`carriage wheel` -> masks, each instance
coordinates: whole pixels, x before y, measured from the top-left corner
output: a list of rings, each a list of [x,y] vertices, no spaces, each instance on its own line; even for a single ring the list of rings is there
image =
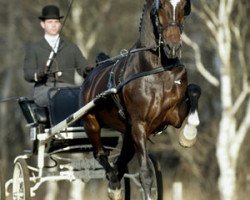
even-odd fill
[[[21,158],[19,158],[15,163],[13,177],[13,200],[29,200],[31,199],[30,194],[30,187],[29,176],[29,172],[27,164],[25,160]]]
[[[153,172],[153,184],[151,189],[152,199],[155,200],[162,200],[163,198],[163,186],[162,175],[160,165],[158,161],[151,155],[149,155]]]
[[[0,200],[5,200],[5,185],[4,178],[2,170],[2,168],[0,168]],[[0,166],[2,166],[1,163]]]

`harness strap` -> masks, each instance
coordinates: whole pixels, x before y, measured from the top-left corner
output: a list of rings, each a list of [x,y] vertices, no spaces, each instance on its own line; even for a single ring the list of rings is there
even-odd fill
[[[109,78],[108,83],[108,89],[115,89],[116,91],[115,93],[111,94],[111,98],[112,98],[118,110],[119,115],[124,119],[126,119],[126,116],[122,105],[120,99],[118,95],[118,93],[123,87],[123,86],[136,79],[142,77],[159,73],[163,72],[174,67],[180,66],[184,66],[179,60],[176,63],[167,65],[168,66],[160,66],[151,70],[137,73],[130,76],[125,80],[117,85],[116,86],[115,79],[115,75],[114,70],[121,58],[127,57],[129,54],[134,53],[141,51],[151,50],[158,47],[142,47],[144,48],[133,49],[129,51],[125,50],[123,50],[119,56],[114,58],[112,58],[102,61],[99,63],[97,64],[108,62],[106,61],[110,61],[115,62],[112,67]]]
[[[112,94],[111,95],[112,98],[116,106],[117,106],[119,115],[125,120],[126,118],[126,116],[122,105],[120,99],[118,95],[118,93],[123,87],[125,85],[134,80],[138,78],[155,74],[163,72],[174,67],[181,66],[185,66],[179,61],[176,63],[165,66],[160,66],[151,70],[138,73],[132,75],[122,82],[120,83],[116,86],[114,80],[113,81],[114,71],[113,72],[115,64],[113,67],[112,72],[112,73],[110,76],[109,84],[109,89],[114,88],[115,88],[116,92]]]
[[[122,82],[118,84],[116,88],[117,90],[118,93],[120,89],[122,89],[123,86],[127,84],[133,80],[137,79],[138,78],[151,75],[163,72],[174,67],[181,66],[185,67],[184,66],[181,62],[179,62],[165,66],[160,66],[151,70],[142,72],[135,74],[132,75]]]

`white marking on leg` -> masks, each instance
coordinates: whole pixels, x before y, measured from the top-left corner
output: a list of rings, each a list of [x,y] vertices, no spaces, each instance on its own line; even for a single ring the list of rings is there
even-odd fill
[[[194,112],[190,114],[189,113],[188,120],[188,124],[192,125],[197,126],[201,123],[200,122],[197,110],[194,111],[196,112]]]

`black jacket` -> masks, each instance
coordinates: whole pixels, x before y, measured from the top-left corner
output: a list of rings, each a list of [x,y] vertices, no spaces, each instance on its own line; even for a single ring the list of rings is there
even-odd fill
[[[84,68],[87,66],[87,62],[79,49],[76,45],[65,40],[61,38],[60,41],[57,53],[53,62],[50,69],[50,74],[47,82],[54,82],[55,80],[53,72],[58,71],[62,72],[62,75],[55,81],[65,83],[74,84],[74,73],[76,69],[79,75],[83,75]],[[50,51],[51,53],[51,48],[46,40],[43,37],[43,39],[33,44],[27,49],[25,58],[24,63],[24,78],[29,82],[35,82],[34,75],[36,73],[39,71],[39,68],[44,68],[49,57]]]

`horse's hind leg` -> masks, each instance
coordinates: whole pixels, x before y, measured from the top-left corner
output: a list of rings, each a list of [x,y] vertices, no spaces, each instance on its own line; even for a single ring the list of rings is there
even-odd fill
[[[118,178],[118,174],[117,169],[112,167],[108,161],[109,151],[105,150],[102,144],[101,139],[101,129],[94,115],[88,114],[84,119],[84,127],[90,141],[93,147],[94,151],[94,156],[97,160],[103,167],[106,173],[106,177],[109,181],[109,194],[111,199],[114,200],[120,200],[122,199],[120,182]]]
[[[181,145],[185,147],[189,147],[193,146],[196,141],[197,132],[197,128],[196,128],[199,124],[200,123],[198,115],[198,101],[201,94],[201,90],[200,87],[194,84],[190,84],[187,89],[188,105],[189,111],[185,125],[182,130],[180,134],[180,138],[179,140]]]
[[[123,176],[126,171],[127,165],[129,162],[133,157],[135,153],[135,148],[133,140],[130,132],[128,133],[126,133],[123,137],[123,143],[122,147],[121,152],[116,162],[115,161],[115,165],[118,171],[118,176],[119,180],[121,180]]]

